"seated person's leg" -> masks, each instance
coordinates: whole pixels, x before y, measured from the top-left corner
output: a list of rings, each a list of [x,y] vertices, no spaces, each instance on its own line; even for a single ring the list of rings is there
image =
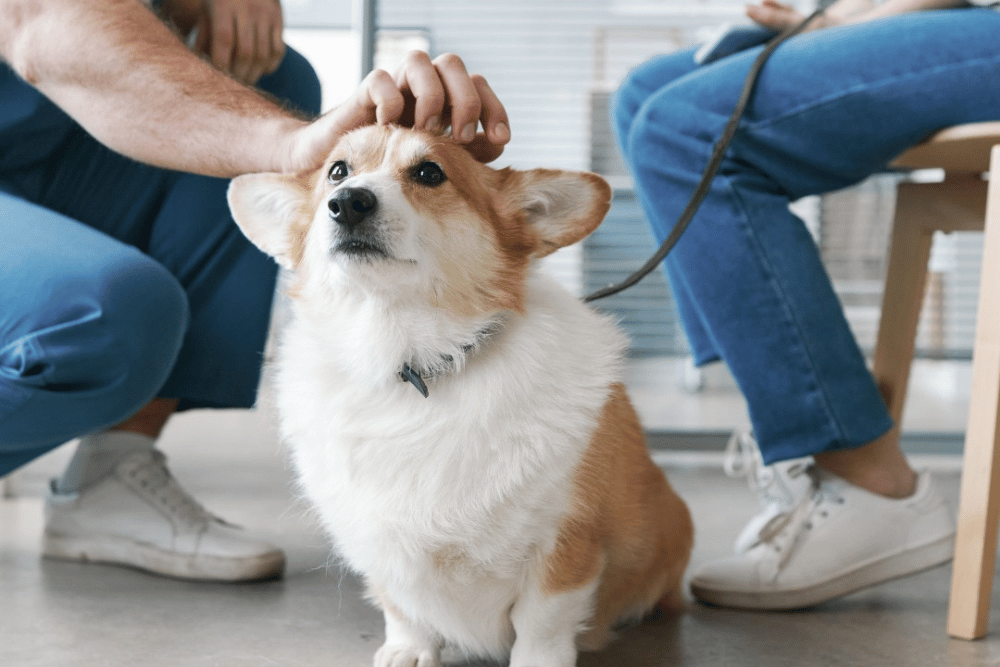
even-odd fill
[[[618,146],[631,169],[632,152],[628,139],[636,119],[642,115],[644,106],[663,94],[663,89],[675,84],[689,74],[699,69],[693,58],[696,48],[689,48],[654,58],[630,71],[612,100],[611,107],[611,120]],[[699,365],[720,359],[718,353],[685,284],[685,275],[671,269],[669,263],[666,268],[677,308],[691,347],[692,358]],[[668,231],[657,225],[654,230],[658,242],[662,243]],[[653,202],[646,198],[641,198],[642,207],[652,206]],[[654,219],[658,212],[654,209],[646,211],[648,218]]]
[[[655,94],[659,93],[662,89],[698,68],[693,59],[696,48],[690,48],[667,54],[658,56],[632,69],[628,74],[613,97],[610,110],[613,129],[619,146],[628,159],[626,141],[633,123],[643,105]]]
[[[683,275],[687,299],[746,397],[765,464],[811,454],[816,460],[813,491],[784,524],[772,522],[749,551],[696,572],[693,585],[699,597],[721,604],[762,608],[800,607],[947,560],[953,521],[925,474],[915,480],[898,447],[886,447],[881,437],[890,426],[887,413],[820,261],[816,245],[800,220],[787,211],[789,200],[850,185],[883,167],[892,157],[944,125],[995,118],[1000,99],[995,70],[1000,62],[993,40],[1000,16],[989,11],[957,10],[918,13],[863,25],[802,35],[781,47],[766,65],[754,99],[707,200],[668,260],[673,275]],[[661,238],[670,228],[695,186],[756,53],[750,51],[687,74],[648,97],[631,122],[623,142],[646,211]],[[949,52],[936,47],[945,34],[962,35],[963,49]],[[896,54],[891,62],[877,56],[887,49]]]

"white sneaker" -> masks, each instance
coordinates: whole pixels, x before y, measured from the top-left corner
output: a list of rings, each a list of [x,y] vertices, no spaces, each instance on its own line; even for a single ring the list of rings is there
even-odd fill
[[[724,473],[733,478],[746,476],[749,487],[758,497],[762,510],[747,523],[735,541],[734,550],[737,554],[744,553],[760,540],[760,531],[775,517],[792,509],[810,490],[812,482],[806,470],[812,463],[812,457],[795,458],[765,466],[755,438],[750,431],[735,431],[727,444],[723,465]]]
[[[955,531],[953,513],[933,486],[928,472],[919,473],[915,493],[906,499],[890,499],[869,492],[815,467],[808,469],[814,488],[791,511],[776,516],[761,530],[759,541],[742,554],[706,563],[695,572],[690,584],[693,595],[703,602],[728,607],[763,610],[793,609],[811,606],[863,588],[946,563],[952,558]]]
[[[178,485],[166,468],[164,455],[156,450],[135,452],[124,458],[109,474],[75,493],[51,493],[46,505],[46,524],[43,541],[43,555],[55,558],[125,565],[168,576],[200,580],[245,581],[278,577],[283,573],[285,558],[281,550],[212,515]]]

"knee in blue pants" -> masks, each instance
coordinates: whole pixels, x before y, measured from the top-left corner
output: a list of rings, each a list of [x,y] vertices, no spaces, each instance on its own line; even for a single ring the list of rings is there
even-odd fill
[[[619,148],[633,173],[640,168],[636,160],[645,148],[659,139],[650,135],[655,128],[647,118],[651,111],[649,101],[666,83],[677,79],[697,68],[693,58],[693,49],[688,49],[656,58],[632,70],[620,86],[612,100],[610,115]],[[686,283],[686,277],[668,261],[665,266],[679,316],[686,332],[693,359],[699,365],[719,360],[720,356],[710,334],[701,320]],[[648,198],[641,198],[641,203],[647,214],[647,220],[654,222],[661,219],[658,211],[648,210],[653,205]],[[662,224],[652,224],[654,236],[662,243],[672,228]]]
[[[611,105],[612,124],[620,147],[624,148],[633,123],[640,109],[653,94],[657,92],[667,83],[681,77],[697,68],[693,58],[694,48],[659,56],[631,70],[614,95]]]
[[[887,431],[890,421],[807,229],[788,209],[789,200],[846,187],[880,169],[897,154],[943,126],[995,118],[997,103],[995,31],[1000,18],[995,12],[964,10],[918,12],[843,29],[807,33],[785,44],[770,59],[709,196],[667,262],[680,307],[689,302],[696,317],[684,320],[693,344],[704,333],[726,360],[744,393],[765,462],[863,445]],[[615,102],[615,127],[649,220],[660,239],[670,229],[687,200],[733,107],[755,51],[751,50],[702,68],[691,68],[688,54],[667,55],[633,71]],[[946,49],[947,35],[961,36],[962,49]],[[888,48],[899,57],[881,58]]]
[[[305,57],[290,48],[286,48],[286,55],[276,71],[261,78],[257,85],[259,89],[263,90],[308,116],[317,116],[321,110],[321,91],[319,79],[314,70]]]
[[[187,175],[166,179],[144,166],[132,171],[99,168],[107,161],[120,164],[94,144],[94,156],[76,155],[90,168],[72,173],[53,188],[50,170],[41,175],[56,198],[93,202],[94,221],[72,212],[59,216],[60,202],[44,202],[45,190],[33,191],[27,170],[10,183],[0,182],[0,327],[0,476],[69,439],[123,421],[156,395],[185,399],[182,393],[170,394],[166,383],[178,366],[182,348],[188,350],[188,366],[200,366],[204,356],[238,357],[221,376],[213,376],[226,390],[186,404],[223,407],[252,405],[275,275],[273,264],[261,255],[259,261],[227,235],[232,223],[225,208],[224,182],[205,190],[219,193],[215,200],[193,198],[184,205],[197,208],[199,215],[179,213],[201,225],[207,250],[199,269],[200,281],[168,269],[168,258],[154,259],[99,232],[118,238],[116,231],[132,230],[128,243],[149,238],[157,216],[153,203],[159,199],[163,218],[163,183],[214,180]],[[262,78],[257,87],[308,117],[320,113],[320,81],[303,56],[289,48],[278,70]],[[218,301],[237,301],[242,318],[232,328],[249,341],[213,341],[201,357],[193,354],[194,316],[198,315],[202,333],[209,319],[203,311],[215,309]],[[104,225],[109,214],[91,180],[110,173],[116,197],[135,198],[125,213],[138,215],[133,221],[114,217],[114,224]],[[48,171],[46,162],[66,164],[65,155],[39,155],[35,161]],[[176,263],[182,264],[194,254],[173,246]],[[220,262],[239,262],[239,274],[231,277]],[[237,290],[239,299],[215,295],[221,289]],[[176,240],[181,234],[165,229],[161,234]],[[199,399],[202,387],[189,390]],[[211,213],[219,219],[203,221]]]
[[[174,364],[186,330],[188,309],[185,293],[171,274],[141,253],[118,243],[112,251],[69,265],[59,262],[33,268],[29,278],[10,281],[22,298],[7,292],[4,297],[5,313],[0,326],[0,475],[73,437],[118,423],[133,414],[158,393]],[[43,286],[48,300],[41,308],[35,299],[41,292]]]

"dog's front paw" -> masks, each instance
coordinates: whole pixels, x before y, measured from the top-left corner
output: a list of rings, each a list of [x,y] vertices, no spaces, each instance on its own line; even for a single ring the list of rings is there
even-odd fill
[[[438,651],[431,649],[415,647],[410,645],[393,644],[385,643],[377,652],[374,659],[374,667],[441,667]]]

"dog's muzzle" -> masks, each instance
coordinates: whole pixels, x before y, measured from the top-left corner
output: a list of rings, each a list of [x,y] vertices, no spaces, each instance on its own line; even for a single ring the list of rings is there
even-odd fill
[[[347,187],[335,191],[328,202],[330,216],[339,229],[333,251],[347,256],[360,259],[388,258],[390,255],[379,232],[373,214],[377,208],[377,198],[370,189],[356,187]]]
[[[377,198],[373,192],[365,188],[348,187],[337,190],[328,202],[328,206],[331,218],[338,224],[351,231],[365,220],[377,207]]]

